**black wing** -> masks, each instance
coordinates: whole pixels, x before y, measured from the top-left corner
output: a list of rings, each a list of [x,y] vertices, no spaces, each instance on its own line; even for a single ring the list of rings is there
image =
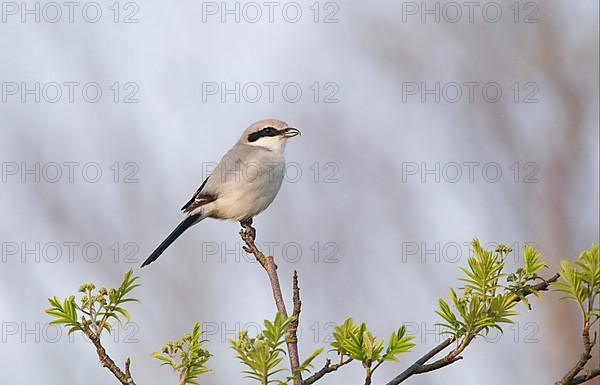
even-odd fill
[[[185,213],[189,213],[201,206],[216,200],[216,196],[209,194],[203,193],[202,190],[207,182],[208,176],[200,186],[192,197],[181,209]]]

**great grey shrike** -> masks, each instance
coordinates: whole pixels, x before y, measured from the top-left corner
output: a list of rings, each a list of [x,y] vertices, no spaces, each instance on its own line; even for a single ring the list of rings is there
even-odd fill
[[[181,209],[186,215],[185,219],[180,223],[142,264],[143,267],[153,262],[188,228],[206,218],[213,218],[251,223],[252,218],[266,209],[276,197],[283,181],[285,164],[284,151],[288,139],[301,133],[298,129],[289,127],[285,122],[274,119],[266,119],[254,123],[244,130],[240,138],[224,156],[213,172],[204,181],[192,197]]]

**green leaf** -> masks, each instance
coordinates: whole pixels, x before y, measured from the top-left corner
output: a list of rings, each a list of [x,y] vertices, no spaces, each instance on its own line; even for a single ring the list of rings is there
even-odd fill
[[[139,277],[133,276],[133,271],[129,270],[125,275],[121,284],[118,289],[109,289],[101,288],[95,293],[96,287],[93,283],[82,284],[78,290],[82,296],[77,304],[74,296],[67,297],[62,303],[56,296],[48,299],[51,308],[46,309],[46,313],[53,319],[49,324],[57,324],[66,326],[69,335],[76,331],[83,331],[83,325],[79,322],[83,314],[86,318],[86,324],[95,326],[90,329],[95,333],[97,329],[98,338],[105,329],[109,334],[112,328],[108,321],[112,318],[121,323],[121,317],[130,321],[130,316],[127,310],[120,305],[127,302],[139,302],[134,298],[128,298],[125,296],[140,284],[135,283]]]
[[[366,324],[362,323],[359,327],[353,328],[351,333],[344,342],[343,348],[346,350],[351,358],[361,361],[361,362],[365,362],[367,358],[365,352],[363,348],[363,343],[364,333],[366,329]]]
[[[79,322],[77,310],[75,306],[73,297],[69,297],[62,302],[55,296],[48,299],[51,308],[45,309],[45,313],[55,319],[48,323],[51,325],[63,325],[67,328],[69,336],[72,332],[83,330],[83,325]]]
[[[444,319],[447,323],[438,323],[435,324],[444,327],[451,330],[451,334],[458,338],[463,331],[463,325],[457,318],[455,314],[451,311],[449,306],[443,299],[439,299],[440,310],[434,312]]]
[[[563,260],[558,271],[564,282],[554,282],[553,285],[558,288],[557,290],[566,294],[563,298],[575,301],[582,307],[586,297],[586,292],[583,283],[581,273],[576,270],[568,261]]]
[[[355,325],[353,320],[350,316],[342,324],[335,327],[332,335],[334,340],[331,344],[333,348],[332,350],[336,351],[341,357],[350,355],[345,346],[348,342],[349,337],[358,332],[359,327]]]
[[[600,306],[598,306],[596,298],[600,295],[600,253],[597,245],[592,244],[591,248],[582,252],[573,264],[563,260],[558,271],[561,277],[563,282],[559,281],[551,283],[558,290],[566,295],[560,299],[567,299],[576,302],[584,318],[584,322],[591,326],[600,319]]]
[[[183,384],[198,384],[197,379],[200,375],[210,371],[205,365],[211,356],[209,352],[203,348],[203,344],[206,340],[201,339],[202,333],[200,324],[196,322],[191,333],[185,333],[181,340],[169,342],[162,348],[162,354],[154,351],[151,356],[161,361],[161,366],[170,366],[183,380]]]
[[[323,350],[323,348],[318,348],[318,349],[314,351],[311,355],[300,364],[299,369],[300,372],[309,372],[313,367],[312,362]]]
[[[391,335],[386,352],[382,358],[382,360],[387,361],[397,361],[396,355],[408,352],[416,345],[411,342],[414,338],[414,336],[405,336],[406,330],[405,326],[403,324],[396,332]]]
[[[228,340],[234,351],[236,357],[249,369],[242,372],[248,377],[258,381],[262,384],[268,384],[282,381],[274,379],[273,376],[285,370],[278,367],[283,359],[286,351],[281,347],[285,342],[285,338],[290,324],[293,320],[293,317],[284,318],[280,313],[277,313],[273,322],[265,319],[263,331],[254,338],[249,337],[247,331],[243,331],[239,333],[237,340]]]
[[[535,276],[539,270],[548,265],[544,262],[540,262],[541,254],[537,251],[535,249],[533,245],[526,245],[524,248],[524,269],[527,274],[531,276]]]
[[[448,329],[440,333],[453,335],[459,345],[461,340],[468,344],[475,336],[486,335],[492,328],[502,331],[501,324],[514,322],[510,319],[518,313],[513,309],[521,299],[529,309],[531,304],[525,297],[529,294],[539,295],[528,282],[539,279],[537,272],[547,265],[540,261],[542,255],[530,245],[524,246],[524,265],[511,274],[504,273],[505,258],[513,250],[499,243],[494,252],[484,250],[478,240],[474,239],[472,244],[473,256],[467,259],[467,267],[460,268],[464,275],[458,279],[464,283],[464,287],[457,289],[450,289],[450,305],[442,299],[439,300],[439,308],[436,312],[444,321],[436,324]],[[510,283],[505,286],[504,281]]]

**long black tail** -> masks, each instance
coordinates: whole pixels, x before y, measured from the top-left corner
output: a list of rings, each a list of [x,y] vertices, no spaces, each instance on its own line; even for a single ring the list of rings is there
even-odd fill
[[[148,265],[153,262],[175,241],[182,233],[196,222],[200,216],[200,214],[195,214],[185,218],[167,237],[142,264],[141,267]]]

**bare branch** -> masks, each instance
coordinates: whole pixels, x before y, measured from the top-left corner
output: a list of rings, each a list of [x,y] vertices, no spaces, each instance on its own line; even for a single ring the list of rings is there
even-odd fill
[[[559,273],[557,273],[548,279],[535,285],[533,285],[529,288],[524,288],[521,293],[524,297],[525,296],[532,294],[534,290],[537,291],[547,291],[550,284],[558,280],[560,277]],[[520,301],[520,299],[516,299],[516,303]]]
[[[240,222],[243,229],[240,233],[241,238],[245,243],[244,250],[249,253],[253,254],[257,260],[265,270],[269,278],[276,306],[279,312],[287,319],[288,316],[281,289],[277,272],[277,267],[272,256],[266,256],[255,246],[256,231],[251,225],[251,221]],[[286,338],[286,343],[289,355],[290,365],[292,373],[297,373],[294,384],[302,384],[302,377],[298,370],[300,366],[296,335],[297,323],[297,319],[292,322],[296,324],[293,334],[294,338]],[[297,286],[297,278],[295,275],[294,290],[294,315],[299,317],[300,309],[299,290]],[[288,337],[290,336],[288,331]]]
[[[424,355],[403,372],[390,381],[387,385],[395,385],[400,383],[404,381],[410,377],[415,374],[419,374],[424,372],[424,364],[453,343],[455,338],[448,338],[430,351]],[[439,368],[431,369],[428,371],[434,370]]]
[[[590,380],[598,376],[600,376],[600,368],[597,368],[586,372],[585,374],[574,377],[569,384],[570,385],[576,385],[581,384]]]
[[[325,364],[323,368],[308,378],[303,382],[303,385],[310,385],[314,383],[320,379],[327,374],[335,371],[339,368],[347,364],[353,360],[349,358],[349,359],[336,364],[331,364],[331,360],[327,359]]]
[[[371,385],[372,381],[372,371],[370,365],[363,365],[365,370],[365,380],[364,385]]]
[[[587,381],[599,375],[600,375],[600,368],[597,368],[583,375],[577,376],[584,368],[587,363],[592,357],[591,351],[596,342],[596,334],[594,334],[594,339],[590,339],[589,331],[590,325],[586,324],[583,331],[582,337],[584,345],[584,349],[574,367],[565,374],[565,376],[555,385],[576,385]]]
[[[298,272],[294,271],[293,278],[293,313],[292,315],[293,319],[290,324],[288,332],[286,338],[286,342],[288,341],[292,343],[297,347],[297,331],[299,323],[299,320],[301,309],[300,290],[298,284],[298,278],[297,273]],[[301,385],[302,383],[301,373],[298,373],[295,377],[294,383],[297,385]],[[299,368],[299,356],[298,358],[298,366]]]
[[[95,347],[100,361],[104,368],[108,368],[119,381],[124,385],[135,385],[134,381],[131,376],[130,369],[130,359],[128,358],[125,363],[125,372],[122,371],[108,355],[101,343],[99,335],[93,332],[85,318],[86,317],[82,317],[83,332],[88,337]]]
[[[126,377],[131,378],[130,367],[131,361],[129,357],[128,357],[125,362],[125,373]]]
[[[185,380],[187,376],[187,368],[183,368],[183,369],[180,373],[178,385],[185,385]]]

